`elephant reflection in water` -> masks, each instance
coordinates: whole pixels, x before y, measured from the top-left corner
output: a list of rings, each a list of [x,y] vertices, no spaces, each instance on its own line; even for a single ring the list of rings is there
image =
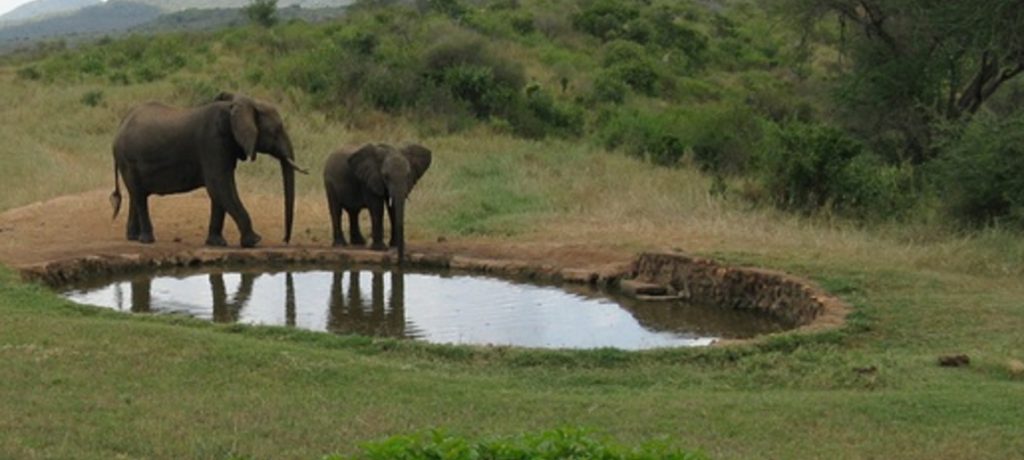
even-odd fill
[[[130,307],[130,311],[134,313],[147,313],[151,312],[151,280],[147,278],[143,278],[130,281],[130,290],[131,294]],[[120,283],[115,286],[115,291],[116,303],[119,309],[123,309],[123,299],[122,284]]]
[[[332,332],[346,334],[357,334],[369,336],[406,337],[406,326],[404,308],[404,282],[402,273],[391,272],[391,291],[386,306],[385,302],[384,273],[372,271],[370,304],[366,305],[363,298],[359,271],[354,270],[349,272],[349,279],[347,296],[343,289],[344,272],[334,272],[329,299],[329,316],[327,329]]]
[[[250,273],[240,273],[241,281],[237,290],[229,301],[222,273],[210,273],[209,278],[213,298],[212,315],[213,322],[230,323],[237,322],[241,311],[248,303],[252,295],[254,282],[259,275]]]

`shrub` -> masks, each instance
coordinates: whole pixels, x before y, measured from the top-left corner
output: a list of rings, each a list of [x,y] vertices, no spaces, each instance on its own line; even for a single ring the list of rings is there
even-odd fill
[[[762,171],[764,184],[774,203],[783,208],[809,212],[828,207],[845,215],[856,217],[886,217],[910,207],[909,198],[905,198],[912,186],[912,174],[908,168],[889,165],[840,130],[826,125],[792,122],[772,129],[762,160]]]
[[[686,146],[678,114],[666,113],[659,114],[628,110],[621,111],[604,114],[599,122],[601,126],[598,136],[605,148],[622,150],[629,155],[648,160],[656,164],[669,166],[677,164],[685,152]]]
[[[606,70],[602,70],[595,77],[590,93],[590,97],[591,101],[599,103],[606,103],[620,104],[624,102],[630,88],[615,74]]]
[[[19,69],[16,73],[17,77],[22,79],[29,80],[39,80],[42,78],[42,74],[38,68],[34,66],[27,66]]]
[[[246,16],[254,23],[264,27],[271,27],[278,22],[277,9],[277,0],[252,0],[245,9]]]
[[[572,18],[573,26],[578,30],[582,31],[606,41],[624,37],[626,33],[625,25],[639,16],[639,10],[628,1],[610,0],[597,0],[587,2],[583,9]]]
[[[945,199],[948,211],[958,221],[973,225],[1008,224],[1024,229],[1024,115],[1019,114],[1006,119],[1000,119],[993,115],[983,114],[975,118],[960,137],[951,142],[933,168],[935,172],[931,175],[937,188]]]
[[[425,54],[424,70],[429,81],[436,86],[447,89],[455,99],[468,103],[478,118],[486,118],[511,106],[525,84],[524,72],[520,65],[488,51],[483,41],[477,37],[460,36],[455,34],[431,47]]]
[[[653,96],[656,91],[660,78],[656,65],[647,55],[643,47],[635,43],[624,40],[617,40],[608,43],[604,49],[603,65],[608,72],[608,76],[616,78],[635,90],[644,94]]]
[[[90,90],[85,93],[81,99],[80,102],[84,105],[91,107],[95,107],[101,104],[104,98],[104,94],[102,90]]]
[[[582,134],[583,126],[583,113],[578,107],[568,104],[559,103],[547,92],[539,88],[532,88],[527,93],[522,103],[508,115],[510,120],[514,133],[520,136],[530,138],[541,138],[551,135],[561,137],[575,137]]]
[[[716,105],[692,112],[686,121],[687,143],[692,148],[695,162],[702,170],[717,174],[732,175],[748,172],[752,162],[754,149],[758,148],[761,143],[763,135],[761,120],[748,109],[741,105],[730,104],[723,106]]]
[[[675,449],[661,443],[648,443],[639,447],[629,448],[578,429],[561,429],[538,434],[527,434],[509,438],[497,438],[474,441],[437,431],[413,436],[395,436],[379,442],[364,444],[362,452],[350,458],[364,460],[405,459],[409,460],[432,459],[468,460],[473,459],[508,460],[533,459],[544,460],[567,459],[642,460],[697,460],[705,458],[703,454]],[[326,458],[333,460],[341,460],[345,457],[335,456]]]

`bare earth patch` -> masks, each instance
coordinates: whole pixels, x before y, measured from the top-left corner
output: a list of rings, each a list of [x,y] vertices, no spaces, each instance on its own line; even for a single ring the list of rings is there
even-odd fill
[[[92,274],[162,266],[192,266],[231,262],[238,263],[284,262],[295,263],[360,263],[393,265],[395,254],[362,250],[331,248],[326,237],[327,214],[309,198],[297,202],[293,243],[286,246],[282,241],[281,205],[279,196],[249,194],[245,199],[256,229],[265,237],[258,249],[238,249],[238,235],[229,220],[224,235],[234,248],[204,248],[210,207],[205,192],[151,199],[151,212],[158,242],[149,246],[124,240],[124,215],[112,221],[106,190],[96,190],[77,195],[65,196],[0,213],[0,262],[21,271],[23,277],[55,284]],[[694,292],[729,307],[761,309],[776,314],[780,311],[799,311],[800,331],[818,331],[841,326],[849,308],[808,281],[777,272],[723,266],[712,261],[669,252],[638,255],[622,248],[587,243],[517,242],[477,240],[427,242],[414,239],[407,244],[411,264],[561,280],[562,282],[616,285],[620,280],[637,278],[658,279],[672,292],[690,296]],[[733,294],[754,300],[741,307],[738,302],[718,302]],[[655,271],[648,270],[651,256],[660,260]]]

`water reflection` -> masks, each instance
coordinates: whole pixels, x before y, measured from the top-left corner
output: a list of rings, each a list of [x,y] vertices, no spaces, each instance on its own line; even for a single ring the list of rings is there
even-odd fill
[[[337,271],[211,273],[181,276],[141,276],[126,280],[80,286],[64,294],[75,301],[139,313],[176,313],[226,323],[281,325],[344,334],[413,338],[438,343],[500,344],[557,348],[617,347],[626,349],[705,345],[718,338],[740,338],[783,329],[783,325],[765,316],[678,304],[635,302],[584,288],[572,288],[572,292],[553,287],[524,284],[490,278],[350,269]]]
[[[354,270],[349,272],[347,294],[343,288],[344,272],[333,272],[328,306],[329,314],[327,330],[338,333],[351,333],[372,336],[407,337],[404,304],[404,275],[396,272],[390,272],[390,289],[385,297],[384,273],[372,271],[370,303],[366,303],[362,294],[360,271]]]

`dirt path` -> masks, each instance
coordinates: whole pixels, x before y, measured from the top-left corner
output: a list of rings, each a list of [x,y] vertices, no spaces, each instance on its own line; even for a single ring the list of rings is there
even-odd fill
[[[111,210],[108,200],[109,190],[101,189],[76,195],[64,196],[0,213],[0,263],[17,269],[49,262],[79,258],[94,255],[130,255],[163,256],[201,248],[205,240],[209,215],[209,202],[204,192],[151,198],[151,211],[158,242],[150,246],[124,240],[125,208],[116,220],[111,220]],[[473,257],[512,260],[551,265],[563,268],[586,268],[628,261],[635,255],[621,249],[608,248],[598,244],[526,242],[509,243],[468,239],[456,241],[409,241],[409,251],[430,254],[456,254]],[[247,194],[245,199],[256,229],[263,237],[261,248],[325,249],[329,247],[327,217],[320,203],[311,197],[300,198],[296,206],[295,227],[292,245],[282,244],[283,231],[281,198],[276,196]],[[228,219],[225,228],[225,238],[237,248],[238,236],[232,221]]]

